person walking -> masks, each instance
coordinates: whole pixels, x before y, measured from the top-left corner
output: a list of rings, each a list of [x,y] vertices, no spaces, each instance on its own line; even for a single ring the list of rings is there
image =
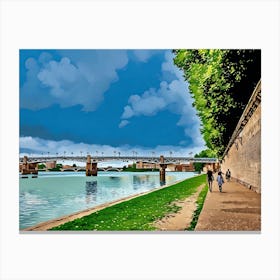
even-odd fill
[[[223,175],[222,177],[222,173],[220,170],[218,173],[217,180],[219,188],[219,191],[222,192],[222,186],[224,182]]]
[[[208,183],[209,191],[212,192],[212,187],[214,178],[213,173],[213,171],[209,169],[207,171],[207,179]]]
[[[230,181],[231,173],[229,169],[226,171],[226,177],[227,181]]]

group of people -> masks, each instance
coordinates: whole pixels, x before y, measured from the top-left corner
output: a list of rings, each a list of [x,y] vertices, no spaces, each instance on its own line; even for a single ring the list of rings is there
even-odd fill
[[[207,174],[207,179],[208,183],[209,191],[212,192],[212,188],[214,179],[213,172],[212,170],[208,169]],[[222,186],[224,183],[224,179],[221,171],[219,171],[217,177],[217,181],[220,193],[221,191],[222,193]],[[226,177],[227,181],[230,181],[231,173],[229,169],[226,172]]]

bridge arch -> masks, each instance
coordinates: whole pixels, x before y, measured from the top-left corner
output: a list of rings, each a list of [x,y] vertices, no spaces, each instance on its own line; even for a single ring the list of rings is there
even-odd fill
[[[73,169],[69,168],[70,169],[66,168],[68,169],[61,169],[62,172],[74,172],[77,170]]]
[[[76,171],[86,171],[86,169],[84,168],[80,168],[76,169]]]
[[[114,167],[116,168],[112,167],[108,167],[110,168],[98,168],[99,172],[100,171],[108,172],[111,171],[121,172],[123,169],[122,168],[118,168]]]

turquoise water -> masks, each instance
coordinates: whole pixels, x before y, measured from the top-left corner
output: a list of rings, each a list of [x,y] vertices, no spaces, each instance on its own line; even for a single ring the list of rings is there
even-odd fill
[[[20,229],[26,228],[48,220],[56,218],[99,205],[103,203],[112,201],[159,187],[160,187],[159,174],[156,172],[99,172],[97,177],[86,177],[84,172],[39,172],[38,178],[19,178],[19,217]],[[183,179],[192,177],[196,174],[192,172],[166,172],[166,185]]]

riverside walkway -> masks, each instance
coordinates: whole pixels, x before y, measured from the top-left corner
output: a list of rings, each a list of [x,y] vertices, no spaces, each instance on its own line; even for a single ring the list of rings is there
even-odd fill
[[[196,226],[195,231],[261,231],[261,195],[236,182],[232,181],[224,183],[222,193],[219,192],[217,182],[214,181],[212,193],[208,192]]]

